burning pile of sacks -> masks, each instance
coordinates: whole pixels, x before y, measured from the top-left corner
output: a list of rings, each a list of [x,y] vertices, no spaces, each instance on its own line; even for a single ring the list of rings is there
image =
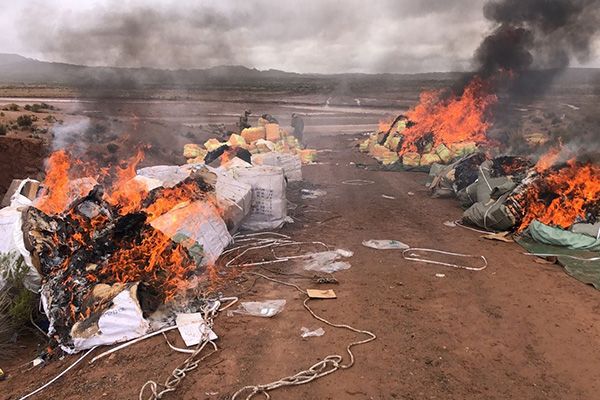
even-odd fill
[[[419,151],[402,151],[404,137],[402,132],[411,124],[407,119],[398,117],[389,128],[380,128],[378,132],[372,132],[369,137],[358,145],[361,152],[368,153],[384,165],[390,165],[398,163],[402,164],[405,168],[417,168],[422,167],[427,169],[432,165],[436,163],[441,164],[448,164],[453,160],[457,159],[477,151],[477,144],[474,142],[464,142],[441,144],[434,146],[433,141],[426,137],[419,143],[415,143],[415,148]]]
[[[448,165],[434,164],[430,171],[429,189],[435,197],[457,197],[465,209],[462,222],[491,231],[508,231],[526,234],[539,243],[562,246],[574,249],[600,251],[600,166],[589,162],[583,163],[573,161],[548,167],[543,169],[526,158],[513,156],[503,156],[492,158],[483,153],[474,153]]]
[[[142,197],[135,208],[126,208],[133,196],[118,197],[124,201],[113,202],[115,186],[109,188],[89,176],[67,181],[68,188],[52,187],[30,180],[16,182],[7,198],[8,205],[0,211],[0,255],[4,261],[0,266],[0,291],[7,290],[15,271],[8,270],[19,265],[21,282],[28,290],[40,294],[50,336],[67,352],[73,353],[99,345],[107,345],[136,338],[171,323],[177,310],[170,306],[175,290],[201,279],[208,265],[213,264],[231,242],[233,233],[240,229],[252,231],[277,229],[287,221],[286,185],[288,181],[302,180],[299,155],[272,152],[263,155],[263,165],[252,165],[236,157],[223,161],[218,168],[202,164],[153,166],[136,170],[132,164],[132,175],[116,185],[117,190],[132,189]],[[58,194],[69,193],[60,210],[50,211],[43,204],[53,191]],[[61,172],[68,177],[69,168]]]
[[[303,164],[307,164],[315,162],[317,153],[316,149],[303,149],[301,145],[295,137],[289,134],[276,123],[264,123],[260,126],[243,129],[240,134],[232,134],[226,142],[221,142],[216,139],[210,139],[202,145],[194,144],[188,144],[184,146],[184,156],[189,164],[202,163],[208,153],[216,150],[220,147],[226,145],[230,147],[241,148],[248,150],[252,155],[269,153],[272,152],[298,155]]]

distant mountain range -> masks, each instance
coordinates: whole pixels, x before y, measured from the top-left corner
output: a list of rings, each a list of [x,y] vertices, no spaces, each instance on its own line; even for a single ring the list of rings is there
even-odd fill
[[[375,80],[398,81],[435,80],[449,80],[458,79],[463,73],[456,72],[444,73],[398,74],[335,74],[331,75],[317,74],[299,74],[272,69],[268,70],[260,70],[243,66],[221,66],[205,69],[188,69],[168,70],[145,68],[96,67],[41,61],[14,54],[0,54],[0,84],[51,85],[84,86],[117,86],[121,88],[133,88],[151,85],[166,86],[242,86],[249,83],[253,85],[267,84],[271,88],[273,83],[280,82],[299,84],[305,83],[341,81],[350,79],[356,81],[369,82]],[[598,83],[600,76],[600,69],[582,69],[568,69],[564,79],[580,83]]]
[[[90,85],[102,85],[113,84],[121,86],[154,85],[195,85],[231,83],[235,84],[242,80],[263,81],[274,81],[278,80],[295,81],[349,77],[387,76],[438,79],[447,79],[461,74],[455,73],[433,73],[408,75],[400,74],[336,74],[332,75],[316,74],[304,74],[288,72],[273,69],[263,70],[236,65],[230,66],[221,66],[204,69],[188,69],[168,70],[149,68],[93,67],[70,64],[41,61],[13,54],[0,54],[0,84],[37,84]]]

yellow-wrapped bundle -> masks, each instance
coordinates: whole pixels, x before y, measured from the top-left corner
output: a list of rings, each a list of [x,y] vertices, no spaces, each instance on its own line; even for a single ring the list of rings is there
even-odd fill
[[[298,153],[300,157],[303,164],[308,164],[316,161],[317,157],[317,151],[314,149],[302,149],[304,150],[299,150]]]
[[[437,154],[433,153],[426,153],[421,156],[420,165],[423,166],[429,166],[435,163],[441,163],[442,160],[440,158]]]
[[[441,159],[442,163],[447,164],[451,161],[453,157],[453,153],[443,144],[441,144],[436,147],[435,152],[439,157]]]
[[[461,157],[475,152],[477,151],[477,146],[475,142],[460,142],[458,143],[454,143],[450,145],[450,149],[453,154],[457,157]]]
[[[213,151],[222,146],[226,144],[221,142],[220,142],[216,139],[212,138],[207,141],[204,144],[205,149],[209,151]]]
[[[406,166],[413,167],[417,167],[420,165],[421,159],[421,155],[417,153],[413,152],[406,152],[402,157],[402,163]]]
[[[367,139],[365,140],[359,144],[359,151],[366,153],[368,153],[369,149],[370,141],[370,139]]]
[[[390,151],[384,155],[380,161],[385,165],[388,165],[393,164],[398,161],[399,161],[399,158],[397,153],[392,151]]]
[[[390,134],[387,139],[384,145],[387,148],[394,152],[397,152],[400,145],[400,143],[401,137],[398,135],[394,135]]]
[[[204,161],[207,151],[203,149],[203,150],[205,154],[199,156],[194,158],[189,158],[187,161],[188,164],[191,164],[204,163]]]
[[[232,134],[227,142],[227,144],[231,146],[245,147],[248,145],[247,144],[244,138],[240,135],[236,134]]]
[[[256,127],[246,128],[242,130],[241,135],[248,144],[256,141],[260,139],[264,139],[266,135],[266,131],[264,127],[260,126],[262,127]]]
[[[374,145],[370,152],[370,153],[373,157],[378,159],[383,157],[385,155],[391,151],[384,146],[377,144],[375,145]]]
[[[286,139],[287,144],[291,147],[296,148],[300,147],[299,143],[295,137],[293,136],[288,136]]]
[[[205,151],[200,145],[196,144],[185,144],[184,147],[183,152],[183,156],[186,158],[195,158],[200,156],[203,151]]]
[[[266,140],[274,142],[275,142],[281,139],[279,124],[273,123],[269,123],[265,125],[266,136]]]

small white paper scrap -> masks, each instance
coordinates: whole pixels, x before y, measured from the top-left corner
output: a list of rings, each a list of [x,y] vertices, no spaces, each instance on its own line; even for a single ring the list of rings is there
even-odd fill
[[[201,313],[188,313],[186,314],[177,314],[176,320],[176,324],[180,334],[185,343],[189,347],[199,344],[204,338],[208,338],[208,340],[215,340],[219,337],[206,325]]]

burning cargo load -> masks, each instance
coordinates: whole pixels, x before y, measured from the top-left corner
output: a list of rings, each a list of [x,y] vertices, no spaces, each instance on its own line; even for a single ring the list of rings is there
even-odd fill
[[[168,310],[189,303],[191,291],[202,298],[212,289],[213,283],[209,276],[210,268],[232,240],[230,233],[242,226],[247,230],[279,228],[286,220],[285,182],[282,168],[269,166],[255,167],[242,162],[214,168],[201,165],[159,166],[136,169],[143,156],[141,151],[129,160],[119,165],[100,167],[74,159],[64,150],[51,155],[42,189],[33,202],[19,205],[15,225],[23,239],[22,252],[32,256],[26,264],[41,277],[41,293],[44,312],[49,320],[49,334],[66,352],[75,352],[95,346],[133,339],[167,323],[162,319],[154,319],[155,310]]]
[[[206,170],[193,172],[186,178],[171,187],[160,186],[148,191],[135,177],[135,167],[141,158],[139,154],[125,167],[98,169],[71,160],[65,151],[51,156],[45,185],[46,191],[29,207],[22,211],[22,229],[25,246],[32,256],[32,264],[42,277],[41,293],[44,310],[50,323],[49,333],[65,351],[71,352],[130,339],[145,334],[149,328],[148,318],[160,305],[169,303],[184,295],[186,289],[206,281],[206,267],[214,262],[231,240],[217,204],[214,185],[215,177]],[[98,184],[86,194],[72,200],[63,189],[69,185],[74,174],[92,170],[99,171],[93,178]]]
[[[412,168],[422,167],[429,168],[433,163],[448,164],[453,160],[475,152],[479,146],[490,143],[486,134],[491,125],[488,120],[490,107],[497,102],[496,95],[490,94],[486,82],[476,77],[464,88],[461,96],[443,91],[426,91],[421,94],[419,103],[404,115],[400,115],[390,123],[382,122],[379,126],[379,132],[373,134],[359,146],[361,151],[368,152],[385,165],[401,162],[405,167]]]
[[[548,161],[548,156],[541,157],[535,165],[525,157],[503,156],[490,159],[483,153],[477,153],[460,160],[448,166],[432,169],[431,176],[430,190],[436,196],[456,195],[466,209],[463,215],[464,222],[492,231],[512,231],[518,233],[529,233],[544,227],[585,234],[597,240],[600,238],[600,167],[590,162],[578,162],[574,160],[557,164],[558,158]]]

